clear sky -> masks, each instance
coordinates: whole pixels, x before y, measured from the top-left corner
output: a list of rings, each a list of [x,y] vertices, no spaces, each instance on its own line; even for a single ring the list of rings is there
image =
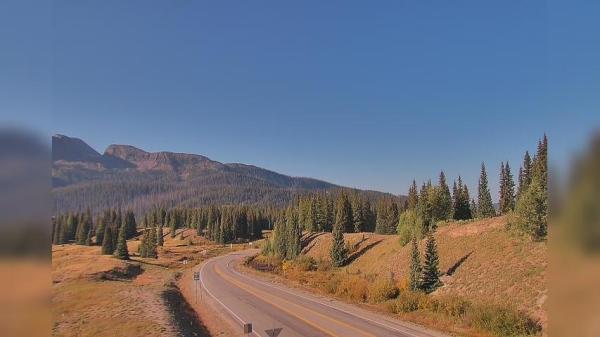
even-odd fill
[[[0,108],[3,123],[25,125],[47,135],[60,133],[81,138],[101,152],[111,143],[131,144],[150,151],[164,150],[204,154],[217,161],[250,163],[290,175],[314,177],[349,186],[405,194],[411,180],[435,179],[442,168],[451,180],[461,174],[474,192],[481,162],[486,162],[496,201],[499,161],[510,160],[515,176],[524,150],[534,150],[536,142],[545,132],[549,135],[551,161],[558,166],[569,160],[568,154],[581,146],[600,122],[600,5],[598,1],[403,1],[319,1],[71,0],[52,1],[6,0],[0,11]]]

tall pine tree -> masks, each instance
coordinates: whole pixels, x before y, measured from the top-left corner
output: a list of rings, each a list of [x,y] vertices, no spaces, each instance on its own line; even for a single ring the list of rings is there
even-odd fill
[[[122,225],[119,230],[117,243],[116,248],[114,254],[115,257],[122,260],[128,260],[129,258],[127,243],[126,238],[127,240],[127,229],[125,225]]]
[[[487,175],[484,162],[481,166],[481,172],[479,180],[478,189],[478,213],[479,217],[484,218],[492,217],[496,215],[491,196],[489,189]]]
[[[343,232],[344,231],[342,222],[336,222],[333,227],[332,236],[332,244],[331,248],[330,253],[332,264],[336,267],[340,267],[344,265],[348,257],[348,252],[344,241]]]
[[[409,276],[409,289],[413,291],[417,291],[417,290],[421,289],[421,284],[422,270],[419,251],[416,237],[414,235],[412,239],[411,252],[411,260]]]
[[[436,242],[434,237],[431,232],[427,237],[425,252],[425,259],[423,268],[422,283],[422,289],[427,292],[431,292],[441,285],[440,276],[440,272],[438,267],[439,263],[439,259],[438,255]]]

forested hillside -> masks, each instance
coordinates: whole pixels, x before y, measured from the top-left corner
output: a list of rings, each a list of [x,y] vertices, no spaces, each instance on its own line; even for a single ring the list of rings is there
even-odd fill
[[[58,213],[69,211],[82,211],[90,207],[93,212],[115,207],[131,209],[137,213],[144,213],[154,207],[197,207],[211,205],[286,205],[296,196],[319,191],[334,191],[346,188],[315,179],[299,177],[292,177],[254,166],[236,163],[232,164],[221,163],[200,155],[168,152],[150,153],[129,145],[110,145],[102,155],[80,139],[57,135],[52,138],[53,182],[54,211]],[[391,195],[371,191],[356,191],[366,198],[372,200]]]

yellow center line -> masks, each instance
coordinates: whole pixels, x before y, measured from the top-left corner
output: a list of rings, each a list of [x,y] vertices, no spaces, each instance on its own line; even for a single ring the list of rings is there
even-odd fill
[[[286,309],[272,301],[266,299],[265,297],[272,297],[274,296],[254,287],[251,287],[237,280],[230,276],[226,275],[213,265],[215,272],[224,279],[230,282],[274,306],[283,311],[322,331],[332,336],[339,336],[334,333],[311,322]],[[330,317],[314,310],[303,307],[279,297],[276,297],[280,300],[293,306],[298,307],[302,310],[305,310],[341,326],[345,326],[351,330],[359,332],[362,336],[376,337],[376,336],[363,330],[357,328],[349,324]]]

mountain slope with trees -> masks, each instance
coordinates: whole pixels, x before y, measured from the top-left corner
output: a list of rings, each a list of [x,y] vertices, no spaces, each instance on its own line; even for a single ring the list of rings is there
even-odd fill
[[[110,145],[102,155],[80,139],[55,134],[52,139],[52,166],[54,211],[58,213],[69,211],[81,211],[90,208],[95,212],[109,208],[120,207],[142,213],[156,206],[168,208],[177,207],[196,207],[217,204],[279,205],[283,207],[299,195],[313,192],[338,190],[347,188],[316,179],[284,175],[255,166],[236,163],[227,164],[218,162],[201,155],[167,152],[148,152],[129,145]],[[357,191],[372,200],[391,195],[372,191]]]

